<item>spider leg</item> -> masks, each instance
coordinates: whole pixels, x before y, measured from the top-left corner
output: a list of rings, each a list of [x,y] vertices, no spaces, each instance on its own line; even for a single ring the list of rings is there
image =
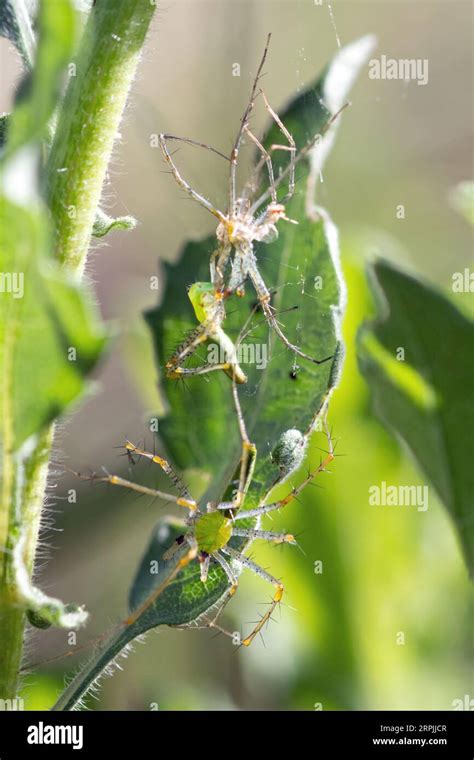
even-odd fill
[[[235,378],[232,385],[233,398],[238,421],[240,435],[242,443],[242,448],[238,489],[232,500],[232,509],[238,511],[242,506],[253,476],[257,453],[256,446],[249,439],[239,400]]]
[[[297,153],[294,160],[294,167],[292,168],[291,162],[280,174],[276,182],[277,187],[296,167],[296,164],[306,157],[314,147],[325,135],[340,115],[350,103],[346,102],[337,112],[330,116],[319,132],[302,147]],[[268,187],[257,200],[252,204],[252,212],[255,213],[262,204],[268,201],[271,197],[271,193]]]
[[[214,149],[186,138],[180,138],[173,135],[160,133],[159,137],[159,141],[163,156],[169,165],[172,173],[177,183],[184,191],[221,221],[225,219],[224,215],[199,193],[193,189],[189,183],[183,178],[173,160],[168,148],[167,140],[180,140],[188,143],[200,145],[206,147],[224,157],[227,158]]]
[[[292,534],[288,534],[256,529],[239,529],[233,528],[232,533],[233,536],[238,536],[247,538],[251,540],[261,539],[272,543],[281,544],[285,543],[296,544],[295,538]],[[243,512],[241,517],[248,517],[248,513]]]
[[[289,180],[288,190],[287,194],[281,202],[284,204],[288,202],[294,193],[295,185],[296,148],[295,140],[278,115],[270,105],[264,92],[261,91],[265,106],[272,117],[289,143],[290,161],[288,168]],[[281,148],[283,146],[277,146]]]
[[[271,154],[277,150],[282,150],[290,153],[290,161],[286,171],[289,176],[288,192],[281,201],[282,204],[286,204],[294,194],[295,186],[296,146],[295,140],[278,115],[270,105],[266,96],[263,90],[261,90],[262,97],[267,110],[287,140],[290,145],[271,144],[268,152],[252,134],[247,131],[248,136],[253,140],[262,154],[262,157],[255,167],[252,179],[247,184],[244,189],[244,198],[247,192],[255,192],[258,178],[265,162],[269,166],[270,184],[267,191],[273,203],[277,203],[277,189],[282,179],[281,175],[275,182]],[[253,215],[260,205],[260,199],[255,204],[251,206],[249,213]]]
[[[200,558],[200,579],[204,584],[207,580],[209,571],[210,563],[210,559],[211,561],[210,555],[206,556],[207,557]]]
[[[224,270],[232,251],[232,246],[221,244],[212,253],[210,261],[210,268],[211,280],[217,292],[224,292]]]
[[[304,489],[312,481],[320,474],[327,471],[327,468],[335,458],[334,447],[332,441],[330,432],[327,425],[326,420],[323,421],[328,442],[328,449],[324,458],[320,462],[319,466],[314,470],[309,472],[302,482],[298,486],[293,488],[287,496],[280,500],[269,505],[265,505],[262,509],[266,512],[277,510],[284,507],[296,498]],[[266,499],[267,494],[262,498]],[[274,487],[274,483],[270,490]]]
[[[231,378],[235,377],[237,383],[247,383],[247,377],[237,362],[236,350],[232,341],[219,325],[225,319],[225,310],[221,311],[218,316],[202,322],[191,332],[166,363],[166,376],[171,379],[201,375],[218,370],[222,370]],[[207,363],[201,366],[188,368],[182,366],[186,359],[193,355],[201,344],[208,341],[214,341],[221,350],[225,361],[218,363]]]
[[[257,147],[262,155],[261,161],[256,165],[253,179],[244,186],[243,195],[244,198],[247,187],[252,186],[256,179],[255,175],[258,176],[264,164],[266,164],[269,177],[269,188],[272,200],[275,204],[277,202],[277,198],[273,168],[270,152],[266,150],[255,135],[246,126],[244,129],[245,133]]]
[[[233,597],[237,591],[238,587],[238,580],[226,559],[218,552],[215,552],[212,556],[225,572],[230,583],[230,587],[226,591],[219,603],[217,611],[214,617],[210,621],[203,617],[203,622],[192,627],[196,629],[213,628],[226,635],[232,638],[235,636],[234,632],[228,631],[217,623],[224,609],[228,603]],[[190,628],[189,623],[181,626],[175,626],[181,628]]]
[[[95,473],[90,476],[84,476],[79,473],[75,473],[80,479],[84,480],[107,483],[129,489],[141,494],[153,496],[189,509],[191,513],[195,513],[198,509],[197,502],[190,497],[171,494],[136,483],[125,479],[119,476],[109,473],[105,470],[105,476],[97,476]]]
[[[235,245],[235,251],[231,266],[231,271],[225,291],[227,297],[235,293],[238,297],[242,297],[245,293],[245,285],[248,274],[248,261],[252,254],[251,244],[247,241],[238,241]]]
[[[248,104],[242,118],[239,130],[231,153],[230,160],[231,165],[229,179],[229,213],[233,214],[236,198],[236,176],[238,156],[243,136],[245,129],[248,125],[249,119],[254,106],[258,82],[260,78],[267,55],[271,37],[271,34],[268,34],[263,54],[252,87]]]
[[[182,365],[188,356],[192,356],[200,345],[208,340],[215,331],[216,327],[215,323],[209,320],[205,320],[190,332],[182,343],[178,347],[166,363],[165,367],[167,377],[174,379],[178,378],[185,374],[199,374],[195,371],[185,370]]]
[[[243,189],[242,196],[243,198],[247,198],[254,194],[258,188],[258,182],[262,169],[266,162],[265,156],[263,154],[262,156],[255,166],[253,170],[251,178],[247,181]],[[291,152],[292,148],[289,146],[277,144],[273,144],[264,152],[269,155],[270,159],[273,153],[278,150],[281,151]],[[271,192],[271,187],[267,188],[273,203],[277,201],[276,195],[276,191],[283,179],[281,175],[274,180],[275,198]],[[249,213],[255,213],[262,202],[254,203],[250,208]],[[273,167],[273,163],[272,166],[272,171],[274,176]],[[288,199],[284,199],[283,204]]]
[[[198,550],[198,546],[196,541],[191,535],[184,538],[188,545],[187,551],[177,561],[174,567],[171,571],[153,591],[130,615],[130,616],[123,621],[123,626],[128,626],[134,624],[158,598],[180,572],[183,569],[197,556]]]
[[[257,267],[255,260],[248,261],[248,274],[254,286],[260,304],[265,317],[268,323],[274,330],[286,347],[303,358],[317,365],[323,364],[333,358],[333,355],[321,359],[317,359],[305,353],[297,346],[291,343],[282,330],[276,318],[272,307],[270,304],[270,294]]]
[[[243,510],[233,517],[235,521],[245,519],[263,516],[270,512],[275,511],[281,508],[282,504],[279,502],[266,505],[262,505],[253,509],[247,510]]]
[[[281,601],[284,591],[284,587],[282,583],[258,565],[243,555],[228,546],[221,550],[230,556],[235,560],[242,564],[242,566],[250,570],[256,575],[271,584],[275,589],[274,595],[268,609],[251,632],[241,643],[245,646],[249,646],[268,621],[277,605]]]
[[[243,511],[234,516],[234,521],[250,518],[260,517],[271,512],[276,511],[284,507],[296,498],[309,483],[320,474],[326,471],[328,466],[335,459],[334,447],[330,431],[324,416],[323,421],[324,430],[328,442],[328,446],[326,456],[315,470],[308,472],[306,477],[299,486],[292,488],[291,492],[281,500],[267,504],[264,503],[275,486],[278,485],[278,480],[272,483],[261,499],[260,505],[253,509]],[[305,435],[307,438],[312,432],[311,426]],[[234,528],[234,534],[236,533]]]
[[[127,440],[125,444],[125,449],[133,454],[135,454],[139,457],[147,459],[151,462],[159,465],[172,482],[178,491],[180,497],[191,499],[188,489],[174,470],[168,461],[159,455],[147,451],[135,445]]]
[[[238,580],[226,559],[220,554],[216,552],[213,557],[225,572],[231,585],[225,594],[219,605],[219,609],[213,619],[206,624],[206,627],[216,628],[221,632],[232,637],[233,633],[226,630],[217,624],[218,621],[225,607],[235,594],[238,588]]]

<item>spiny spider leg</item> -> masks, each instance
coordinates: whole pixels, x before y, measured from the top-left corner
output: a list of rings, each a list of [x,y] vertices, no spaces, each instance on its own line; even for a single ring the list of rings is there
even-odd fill
[[[263,167],[266,163],[266,159],[265,155],[262,155],[261,159],[258,161],[253,170],[251,178],[245,183],[242,193],[242,198],[246,199],[252,196],[258,188],[259,177]],[[277,144],[272,144],[265,152],[271,159],[272,153],[278,150],[281,151],[291,152],[292,148],[289,146]],[[276,191],[280,183],[280,179],[278,177],[274,182],[274,187],[275,193],[271,195],[272,202],[277,202]],[[272,163],[272,171],[274,177],[273,167]]]
[[[317,142],[322,139],[340,115],[350,104],[350,102],[346,102],[333,114],[330,116],[319,132],[312,138],[296,153],[294,160],[294,167],[291,163],[283,169],[275,181],[275,186],[277,190],[282,181],[283,182],[290,173],[296,169],[296,165],[303,159],[307,157],[309,152],[312,150]],[[260,207],[271,199],[271,191],[268,187],[252,205],[252,212],[255,214]]]
[[[148,495],[171,502],[189,509],[192,514],[198,511],[198,506],[195,500],[191,498],[187,498],[164,492],[160,490],[151,488],[125,479],[119,476],[111,474],[105,470],[106,474],[103,476],[98,476],[94,474],[91,476],[86,476],[79,473],[74,473],[82,480],[109,483],[109,484],[123,487],[141,494]]]
[[[223,303],[224,295],[216,291],[214,284],[196,282],[190,287],[188,294],[194,309],[196,317],[200,320],[200,325],[188,334],[184,341],[180,344],[166,364],[166,373],[169,378],[175,379],[185,376],[202,375],[215,370],[222,370],[232,379],[241,384],[247,382],[247,376],[240,367],[238,363],[237,351],[239,343],[235,344],[225,332],[221,326],[225,319],[225,311]],[[218,363],[206,363],[198,367],[187,368],[182,366],[187,358],[195,353],[197,347],[208,340],[213,341],[219,349],[224,360]]]
[[[219,602],[217,611],[214,617],[210,620],[204,617],[202,622],[192,626],[192,628],[197,630],[202,629],[215,628],[220,632],[232,638],[234,637],[234,633],[227,630],[217,623],[226,606],[233,597],[237,591],[239,586],[239,582],[228,562],[218,551],[212,556],[225,572],[230,583],[229,587]],[[189,624],[174,626],[178,628],[189,629]]]
[[[206,199],[200,194],[192,188],[190,184],[183,178],[174,162],[168,149],[167,142],[170,139],[179,140],[183,139],[175,136],[161,133],[159,136],[159,141],[162,152],[165,159],[169,165],[172,173],[179,186],[195,200],[221,221],[225,220],[224,214],[217,209]],[[208,146],[204,146],[216,153],[223,156],[220,152]],[[185,142],[199,144],[184,137]]]
[[[289,144],[289,152],[291,153],[289,166],[288,164],[289,182],[288,191],[281,203],[286,204],[289,199],[293,196],[295,187],[296,146],[295,140],[278,115],[270,105],[264,92],[262,90],[262,96],[266,108],[286,138]]]
[[[236,199],[236,173],[238,156],[244,132],[248,125],[250,115],[253,109],[257,91],[257,87],[267,56],[270,42],[271,34],[268,34],[266,44],[256,76],[253,83],[248,104],[241,120],[241,124],[230,156],[230,161],[231,165],[229,179],[229,204],[228,213],[233,215]]]
[[[257,529],[243,529],[233,528],[232,535],[235,536],[244,537],[253,540],[261,539],[273,543],[280,544],[287,543],[296,545],[295,537],[291,534],[287,534],[283,533]],[[247,515],[243,511],[242,517]]]
[[[257,147],[262,154],[262,158],[261,160],[255,169],[255,174],[259,173],[263,165],[266,164],[269,177],[269,190],[270,188],[272,202],[277,203],[277,196],[275,186],[273,167],[270,154],[264,147],[255,135],[245,126],[245,133]],[[245,197],[245,189],[249,184],[248,182],[244,189],[243,197]]]
[[[294,194],[295,186],[296,146],[295,140],[278,115],[270,105],[266,96],[263,90],[261,90],[262,97],[267,110],[285,137],[288,141],[289,145],[285,146],[273,143],[267,151],[250,133],[249,136],[255,143],[262,154],[262,157],[255,167],[252,179],[246,185],[243,192],[245,198],[249,190],[254,192],[256,189],[256,183],[264,163],[269,163],[271,168],[270,181],[268,191],[273,203],[277,203],[277,195],[276,190],[281,181],[275,182],[274,178],[273,165],[271,159],[271,153],[277,150],[281,150],[290,152],[290,162],[288,166],[289,184],[287,193],[281,201],[282,204],[286,204]],[[260,204],[255,204],[250,207],[249,214],[253,215]]]
[[[239,475],[239,481],[237,490],[233,496],[232,501],[215,504],[213,508],[219,510],[230,511],[233,519],[243,505],[246,495],[251,483],[256,462],[257,450],[255,444],[250,441],[247,431],[240,404],[235,378],[234,377],[232,385],[233,400],[236,412],[241,440],[241,453]]]
[[[224,571],[231,585],[226,592],[223,598],[219,603],[219,607],[215,616],[212,620],[207,623],[204,627],[215,627],[222,632],[232,636],[232,634],[224,629],[217,625],[217,622],[227,604],[233,597],[237,591],[239,585],[238,580],[226,559],[219,553],[215,553],[214,558]]]
[[[212,334],[214,334],[217,327],[217,323],[210,320],[205,320],[189,333],[184,340],[178,347],[167,362],[165,366],[167,377],[174,378],[178,378],[184,375],[200,374],[195,370],[199,368],[190,368],[186,369],[181,366],[188,357],[194,354],[197,348],[208,340]]]
[[[271,584],[275,589],[275,593],[267,611],[251,632],[241,643],[245,646],[249,646],[258,633],[259,633],[270,618],[277,605],[281,600],[284,592],[284,587],[282,583],[258,565],[243,555],[228,546],[221,550],[243,566],[250,570],[256,575]]]
[[[123,622],[123,626],[129,626],[136,622],[139,618],[155,601],[180,572],[193,560],[195,559],[198,553],[198,546],[196,540],[191,536],[185,536],[185,540],[189,546],[188,550],[176,563],[175,567],[170,573],[153,591],[145,600],[142,604],[137,607]]]
[[[305,479],[296,487],[292,488],[291,492],[285,497],[279,501],[268,504],[264,503],[275,486],[278,485],[278,481],[273,482],[261,500],[261,505],[253,509],[244,510],[235,516],[234,521],[242,519],[260,517],[271,512],[276,511],[286,506],[298,496],[306,486],[309,483],[320,474],[326,471],[328,466],[335,458],[333,442],[325,417],[323,419],[323,425],[328,443],[328,449],[325,458],[315,470],[309,472]]]
[[[237,416],[242,445],[242,449],[240,473],[238,489],[232,501],[232,509],[238,511],[243,503],[252,479],[255,466],[257,453],[256,446],[249,439],[241,407],[236,384],[235,377],[234,377],[232,385],[233,398]]]
[[[164,140],[174,140],[178,141],[183,142],[190,145],[200,147],[210,151],[229,162],[230,160],[228,156],[212,146],[190,138],[169,134],[160,133]]]
[[[248,274],[256,291],[257,297],[265,317],[268,323],[274,330],[286,347],[305,359],[317,365],[323,364],[333,358],[333,354],[323,359],[317,359],[305,353],[297,346],[290,342],[283,332],[275,316],[273,308],[270,304],[270,293],[257,267],[256,261],[254,256],[248,260]]]
[[[210,262],[210,271],[211,281],[214,286],[217,293],[223,293],[225,296],[224,275],[225,266],[230,257],[232,250],[232,245],[219,242],[218,245],[211,255]]]
[[[125,444],[125,448],[127,451],[137,455],[138,457],[150,460],[153,464],[158,464],[172,482],[178,491],[180,497],[182,497],[188,500],[193,500],[185,484],[181,480],[168,461],[159,455],[147,451],[135,445],[127,440]]]

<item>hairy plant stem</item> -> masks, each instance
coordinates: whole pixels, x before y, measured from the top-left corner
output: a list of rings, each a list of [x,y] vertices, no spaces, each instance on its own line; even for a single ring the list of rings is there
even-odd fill
[[[52,708],[53,711],[70,711],[78,708],[84,696],[93,689],[98,680],[112,668],[115,660],[125,648],[132,637],[128,628],[119,628],[118,630],[112,631],[108,638],[100,644],[87,663],[82,665],[81,669],[64,690],[55,704]]]
[[[56,257],[79,279],[83,272],[95,217],[114,142],[147,31],[155,9],[153,0],[101,0],[91,11],[78,50],[75,76],[71,76],[57,124],[46,171],[46,193],[54,224]],[[7,414],[2,423],[2,498],[0,510],[0,546],[2,550],[0,580],[0,699],[14,699],[17,694],[26,616],[17,601],[12,550],[21,532],[26,537],[24,559],[32,575],[45,493],[54,428],[52,424],[24,449],[13,452],[12,417]],[[5,377],[11,377],[5,364]]]
[[[86,26],[77,64],[76,76],[72,78],[59,119],[49,161],[47,192],[56,227],[56,254],[62,263],[77,274],[82,274],[105,175],[130,87],[134,77],[144,39],[156,5],[148,0],[102,0],[93,8]]]
[[[3,458],[4,485],[2,504],[2,511],[7,513],[7,532],[0,540],[4,549],[0,580],[0,640],[2,644],[2,653],[0,659],[0,699],[13,699],[17,696],[18,680],[22,657],[25,620],[24,610],[18,603],[18,593],[13,563],[13,550],[21,530],[25,537],[23,558],[28,570],[32,575],[41,520],[53,431],[52,425],[26,448],[12,454],[11,448],[4,447]]]

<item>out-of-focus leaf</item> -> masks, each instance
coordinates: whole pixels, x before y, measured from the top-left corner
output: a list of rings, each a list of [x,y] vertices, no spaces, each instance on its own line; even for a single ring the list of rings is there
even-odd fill
[[[55,107],[59,89],[60,75],[72,49],[74,33],[74,11],[69,0],[59,3],[47,0],[41,4],[39,19],[39,38],[35,68],[9,119],[7,144],[2,163],[0,202],[0,270],[2,274],[2,288],[0,294],[0,355],[4,385],[0,401],[1,417],[7,421],[12,440],[7,444],[16,451],[29,436],[39,432],[84,392],[86,376],[95,365],[104,347],[105,337],[87,291],[60,269],[51,256],[52,244],[47,212],[39,198],[37,178],[38,148],[29,144],[42,136]]]
[[[0,362],[4,384],[0,400],[0,417],[10,420],[13,438],[11,445],[15,451],[31,435],[41,430],[84,392],[86,376],[95,365],[104,347],[105,337],[86,289],[74,282],[49,258],[50,240],[44,218],[40,211],[19,206],[0,195],[0,270],[2,274],[2,289],[0,293]]]
[[[0,5],[0,35],[8,39],[16,46],[28,68],[32,67],[35,47],[35,37],[33,29],[33,20],[36,14],[38,4],[36,0],[1,0]]]
[[[471,575],[474,570],[474,470],[472,466],[471,442],[474,423],[474,407],[472,395],[474,341],[474,325],[451,302],[433,288],[385,261],[377,261],[371,269],[371,282],[377,306],[378,320],[363,327],[359,335],[359,360],[361,369],[373,393],[375,409],[381,420],[405,442],[422,470],[433,486],[454,521]],[[404,349],[404,361],[397,361],[398,348]]]
[[[6,153],[11,154],[27,143],[38,141],[44,136],[49,121],[57,104],[61,86],[61,76],[72,55],[75,31],[75,11],[69,0],[63,0],[59,3],[54,0],[45,0],[41,4],[38,19],[38,44],[35,57],[35,64],[20,87],[15,108],[11,116]]]
[[[474,225],[474,182],[470,181],[464,181],[455,186],[450,193],[450,197],[451,205],[460,213],[461,213],[470,224]]]
[[[0,118],[0,152],[2,151],[7,139],[7,135],[9,120],[9,114],[3,114]]]

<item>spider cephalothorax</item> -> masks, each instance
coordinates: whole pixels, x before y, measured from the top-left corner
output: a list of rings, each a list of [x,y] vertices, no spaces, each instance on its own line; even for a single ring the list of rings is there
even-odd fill
[[[230,217],[220,221],[216,229],[216,238],[220,245],[230,252],[233,247],[237,253],[242,245],[252,245],[253,241],[269,243],[278,237],[277,223],[281,219],[295,223],[286,216],[284,204],[278,203],[270,203],[262,213],[256,216],[252,215],[250,209],[245,212],[239,211]],[[239,210],[244,204],[239,204]]]

